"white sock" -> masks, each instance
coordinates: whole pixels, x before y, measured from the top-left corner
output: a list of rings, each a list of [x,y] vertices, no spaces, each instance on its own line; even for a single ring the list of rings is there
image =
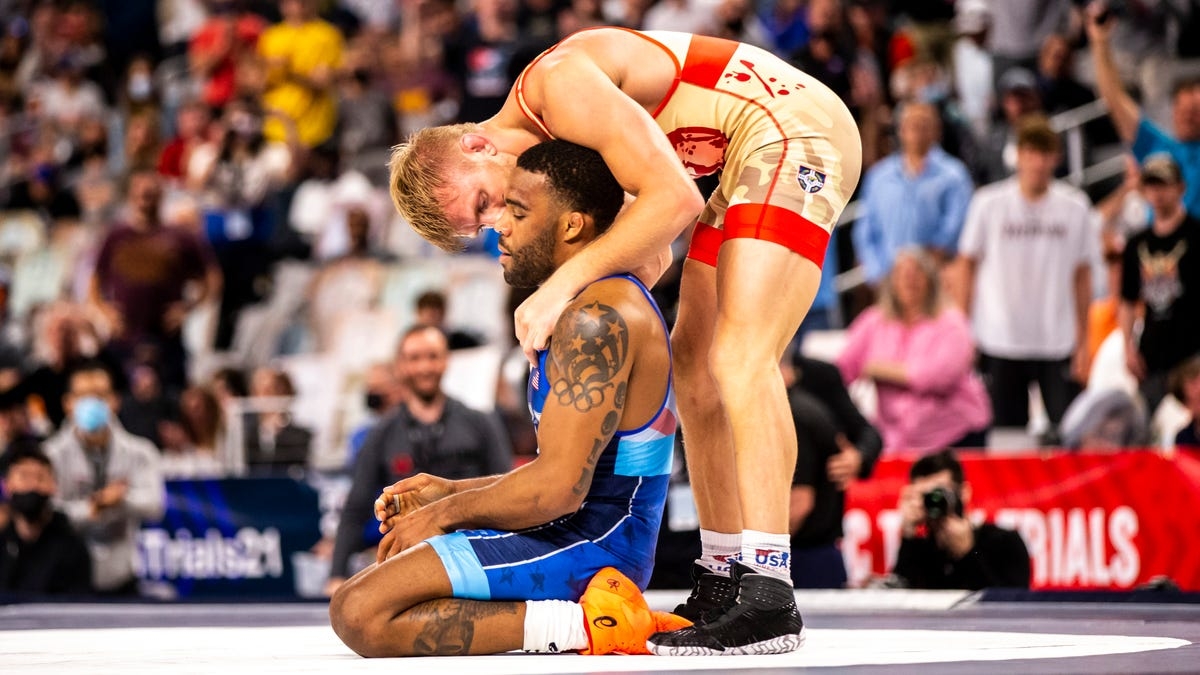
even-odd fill
[[[728,534],[702,529],[700,531],[702,549],[701,556],[696,562],[713,573],[724,576],[730,576],[731,562],[737,558],[742,549],[742,537],[741,533]]]
[[[556,600],[526,601],[526,615],[524,621],[524,651],[535,653],[553,653],[582,650],[588,647],[588,636],[584,627],[585,619],[582,606],[575,602]]]
[[[790,569],[790,537],[786,534],[777,534],[745,529],[742,533],[741,563],[751,568],[756,572],[791,582]]]

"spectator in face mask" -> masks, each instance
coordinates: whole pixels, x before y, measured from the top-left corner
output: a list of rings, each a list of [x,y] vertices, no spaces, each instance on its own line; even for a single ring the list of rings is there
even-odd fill
[[[114,414],[119,401],[114,392],[109,372],[99,362],[88,362],[77,367],[70,377],[64,404],[69,416],[59,432],[45,443],[45,449],[54,466],[60,489],[59,498],[63,510],[85,539],[93,561],[93,585],[99,593],[117,595],[133,595],[137,589],[133,566],[137,531],[141,521],[161,519],[165,505],[165,489],[159,465],[159,454],[154,445],[125,431]]]
[[[23,441],[9,450],[3,471],[3,487],[9,503],[10,517],[7,526],[0,530],[0,592],[37,595],[44,594],[87,594],[91,592],[91,560],[85,543],[71,526],[66,516],[54,508],[52,502],[57,490],[52,463],[35,441]]]

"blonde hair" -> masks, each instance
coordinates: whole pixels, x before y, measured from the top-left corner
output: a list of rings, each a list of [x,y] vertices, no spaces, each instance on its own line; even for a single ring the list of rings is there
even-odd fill
[[[902,248],[895,256],[892,270],[882,282],[878,302],[885,316],[894,319],[900,318],[902,313],[894,288],[893,276],[896,264],[904,257],[912,258],[917,264],[919,269],[924,275],[927,285],[926,296],[921,306],[922,313],[929,317],[936,317],[940,312],[944,303],[938,263],[926,249],[916,246]]]
[[[448,171],[459,155],[457,144],[464,134],[479,130],[479,124],[466,123],[423,128],[411,134],[407,141],[394,147],[389,164],[389,190],[394,206],[409,222],[414,231],[435,246],[449,252],[460,251],[463,246],[447,216],[439,198],[449,185],[446,176]]]

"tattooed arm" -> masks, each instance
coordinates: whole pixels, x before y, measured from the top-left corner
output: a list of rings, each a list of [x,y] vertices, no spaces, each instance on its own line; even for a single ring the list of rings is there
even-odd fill
[[[463,528],[483,527],[512,530],[535,526],[573,512],[580,507],[591,483],[592,474],[601,452],[621,425],[629,378],[646,321],[646,311],[628,300],[624,281],[621,286],[596,284],[570,304],[554,328],[547,371],[551,388],[539,423],[539,456],[533,461],[505,475],[485,487],[462,491],[431,505],[433,522],[443,532]]]

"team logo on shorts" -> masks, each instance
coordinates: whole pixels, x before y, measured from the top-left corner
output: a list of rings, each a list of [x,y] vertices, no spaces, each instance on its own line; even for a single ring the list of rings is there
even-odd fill
[[[819,191],[823,188],[826,179],[826,175],[808,167],[800,166],[798,174],[798,181],[804,191],[811,194]]]

